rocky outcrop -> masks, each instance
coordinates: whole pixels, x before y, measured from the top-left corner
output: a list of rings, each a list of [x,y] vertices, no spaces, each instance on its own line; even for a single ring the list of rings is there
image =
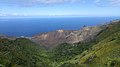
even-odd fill
[[[92,39],[94,39],[94,37],[103,29],[99,26],[96,26],[92,27],[85,27],[77,31],[75,31],[71,32],[67,38],[67,42],[70,43],[75,43],[84,41],[88,41]]]
[[[49,48],[52,48],[58,45],[58,44],[65,43],[76,43],[84,41],[88,41],[92,39],[94,39],[95,36],[102,30],[100,26],[96,26],[92,27],[84,27],[79,30],[72,31],[64,30],[59,30],[51,32],[41,34],[34,36],[33,36],[31,40],[43,46],[45,46]]]
[[[12,36],[8,36],[6,35],[0,34],[0,39],[5,39],[3,38],[11,40],[16,40],[16,37]]]
[[[51,48],[57,46],[58,44],[66,42],[66,35],[67,37],[69,33],[70,34],[72,31],[58,30],[56,31],[50,32],[41,34],[34,36],[33,36],[31,40],[41,45]]]

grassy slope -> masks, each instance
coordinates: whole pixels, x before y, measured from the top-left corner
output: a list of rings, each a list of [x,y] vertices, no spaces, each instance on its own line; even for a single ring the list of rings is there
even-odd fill
[[[72,59],[66,62],[69,63],[77,64],[87,67],[87,66],[91,67],[89,66],[94,67],[106,67],[113,66],[120,67],[120,23],[111,23],[106,29],[97,36],[95,42],[96,40],[96,44],[93,46],[92,47],[92,48],[83,52],[82,54],[78,55]]]

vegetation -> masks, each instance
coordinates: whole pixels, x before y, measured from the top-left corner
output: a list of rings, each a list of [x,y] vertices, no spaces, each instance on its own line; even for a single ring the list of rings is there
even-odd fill
[[[1,66],[6,67],[39,67],[50,66],[45,64],[48,64],[49,60],[46,59],[47,55],[46,57],[45,50],[38,45],[34,43],[29,40],[25,39],[18,39],[14,41],[11,41],[7,39],[0,39],[0,62]]]
[[[47,51],[42,47],[35,43],[27,39],[21,38],[17,39],[13,41],[13,40],[4,39],[0,39],[0,67],[120,67],[120,22],[116,23],[111,23],[107,25],[101,26],[105,28],[97,35],[95,39],[89,41],[83,42],[81,42],[73,44],[64,43],[58,46],[52,50],[51,51]]]
[[[95,39],[91,41],[92,42],[88,44],[92,45],[87,49],[83,51],[83,52],[78,55],[77,55],[71,59],[67,61],[65,61],[73,64],[77,64],[81,65],[85,67],[89,66],[90,67],[120,67],[120,54],[119,56],[120,52],[120,22],[118,23],[111,23],[108,25],[107,26],[103,31],[99,33]]]

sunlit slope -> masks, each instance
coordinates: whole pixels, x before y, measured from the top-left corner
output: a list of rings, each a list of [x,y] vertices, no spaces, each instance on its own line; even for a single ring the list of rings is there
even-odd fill
[[[117,23],[111,23],[108,25],[107,25],[106,29],[105,29],[101,32],[100,33],[96,38],[94,41],[95,43],[92,47],[84,51],[80,54],[75,57],[72,57],[74,58],[64,63],[68,63],[68,64],[70,63],[74,64],[78,65],[76,64],[86,67],[91,67],[89,66],[94,67],[106,67],[113,66],[120,67],[120,22],[115,22]],[[62,64],[64,65],[66,64]]]

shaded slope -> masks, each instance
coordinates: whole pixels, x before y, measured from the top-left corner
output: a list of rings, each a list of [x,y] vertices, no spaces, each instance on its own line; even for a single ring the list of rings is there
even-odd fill
[[[45,52],[45,50],[38,45],[34,43],[27,39],[23,39],[22,38],[18,39],[15,39],[17,40],[13,41],[6,39],[0,39],[0,65],[7,67],[37,67],[35,66],[40,67],[49,66],[49,63],[48,65],[49,60],[47,60]]]

